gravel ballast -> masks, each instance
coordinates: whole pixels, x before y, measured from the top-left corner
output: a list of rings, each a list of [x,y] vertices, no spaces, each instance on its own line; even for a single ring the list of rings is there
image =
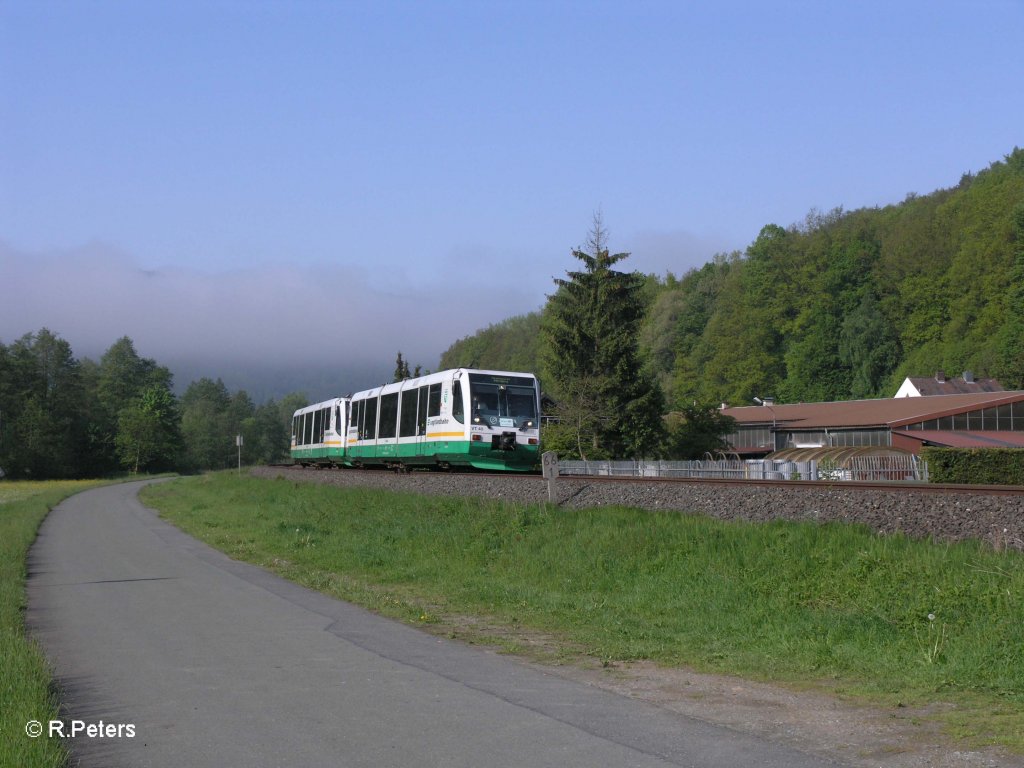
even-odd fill
[[[707,515],[726,520],[767,521],[781,519],[860,523],[881,534],[901,533],[911,537],[940,541],[981,540],[998,549],[1024,549],[1024,494],[1003,495],[979,490],[950,492],[864,489],[789,483],[776,486],[654,482],[610,482],[564,476],[556,482],[556,503],[562,508],[584,508],[616,505],[651,510],[673,510]],[[427,472],[397,473],[383,470],[305,469],[294,467],[259,467],[252,470],[254,476],[324,483],[342,487],[364,486],[402,492],[477,497],[529,504],[547,502],[547,481],[537,476],[503,476]]]

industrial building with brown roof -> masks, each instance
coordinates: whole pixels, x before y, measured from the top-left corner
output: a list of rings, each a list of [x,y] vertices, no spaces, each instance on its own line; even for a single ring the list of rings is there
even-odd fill
[[[761,405],[723,408],[722,413],[737,420],[737,430],[729,439],[734,451],[745,456],[763,456],[783,449],[804,448],[876,446],[916,454],[925,446],[985,448],[1024,448],[1024,390],[817,403],[775,404],[770,400]]]

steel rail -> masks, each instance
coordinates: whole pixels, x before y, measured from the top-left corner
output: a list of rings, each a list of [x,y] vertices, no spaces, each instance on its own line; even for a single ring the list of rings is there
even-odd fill
[[[954,493],[976,495],[1024,495],[1024,486],[949,484],[899,481],[777,480],[720,478],[694,478],[588,475],[563,474],[559,476],[559,482],[586,483],[669,484],[712,485],[816,490],[887,491],[899,493]],[[501,473],[470,471],[456,472],[444,472],[487,478],[501,478],[525,480],[541,480],[540,474],[515,472]],[[284,464],[268,465],[275,468],[285,468],[302,472],[321,472],[323,468]],[[378,468],[350,469],[339,468],[343,471],[360,472],[374,472],[389,471],[382,467]],[[429,473],[442,474],[438,471],[413,469],[410,474],[420,475]]]

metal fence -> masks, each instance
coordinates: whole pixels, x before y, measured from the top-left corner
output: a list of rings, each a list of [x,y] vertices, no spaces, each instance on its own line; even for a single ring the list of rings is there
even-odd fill
[[[559,474],[569,476],[667,477],[719,479],[800,480],[867,481],[928,481],[927,463],[915,456],[860,456],[846,459],[841,466],[827,461],[796,461],[763,459],[745,460],[649,461],[559,461]]]

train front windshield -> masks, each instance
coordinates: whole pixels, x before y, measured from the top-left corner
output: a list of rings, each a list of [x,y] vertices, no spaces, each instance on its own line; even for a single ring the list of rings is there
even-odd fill
[[[527,377],[501,376],[486,374],[469,374],[471,413],[472,423],[486,424],[493,427],[511,427],[520,428],[539,425],[535,380]]]

